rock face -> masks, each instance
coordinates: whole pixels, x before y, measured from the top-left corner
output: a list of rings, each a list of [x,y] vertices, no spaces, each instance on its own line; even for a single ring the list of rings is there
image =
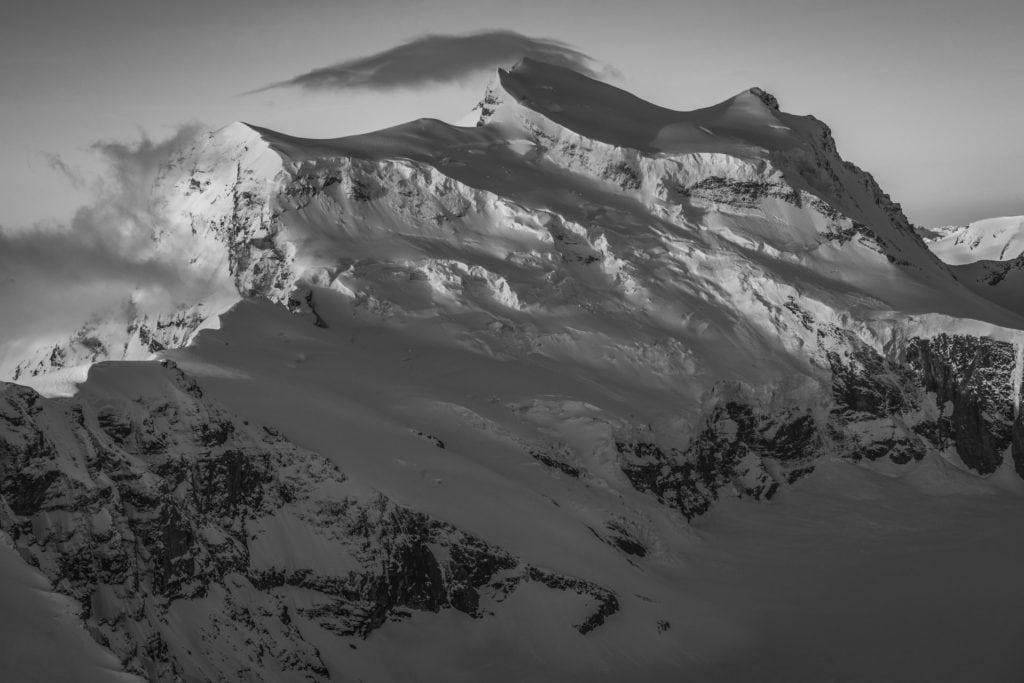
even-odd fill
[[[1012,345],[981,338],[941,335],[929,340],[915,339],[907,352],[907,360],[925,391],[934,395],[935,403],[940,406],[940,416],[931,435],[937,445],[953,444],[962,461],[972,469],[984,474],[993,472],[1002,462],[1005,451],[1010,445],[1012,431],[1020,400],[1020,386],[1014,387],[1013,378],[1019,371],[1016,350]]]
[[[1006,461],[1012,462],[1018,473],[1022,472],[1021,346],[984,337],[940,334],[927,340],[916,336],[890,347],[885,355],[846,333],[831,328],[830,334],[847,344],[845,351],[825,350],[830,386],[812,393],[829,408],[826,414],[809,406],[778,411],[749,391],[719,391],[708,398],[709,412],[686,449],[664,448],[654,443],[632,440],[615,442],[623,471],[635,489],[649,492],[690,519],[706,512],[722,493],[768,500],[785,484],[791,484],[813,471],[817,459],[837,454],[855,461],[885,459],[897,465],[906,465],[929,456],[954,458],[978,475],[991,475]]]
[[[886,456],[899,465],[922,458],[930,452],[954,452],[962,463],[979,474],[992,474],[1008,456],[1018,461],[1017,450],[1009,450],[1021,400],[1019,345],[973,336],[941,334],[931,339],[911,338],[888,359],[868,348],[862,348],[845,358],[830,353],[833,376],[835,432],[851,457],[879,458]]]
[[[655,444],[642,442],[617,442],[616,447],[622,459],[622,469],[635,488],[653,493],[661,502],[677,509],[689,520],[707,511],[725,488],[734,494],[759,499],[770,499],[783,484],[792,483],[813,469],[813,461],[824,453],[818,426],[813,415],[806,413],[775,415],[755,414],[756,406],[729,400],[714,406],[704,425],[684,452],[669,448],[668,453]]]
[[[157,681],[178,679],[275,680],[283,675],[322,681],[329,673],[301,626],[306,621],[337,635],[363,637],[408,610],[433,611],[452,609],[484,619],[524,582],[537,582],[552,590],[570,592],[592,602],[594,613],[575,627],[581,634],[594,630],[618,610],[614,593],[589,582],[524,564],[508,553],[439,520],[394,504],[382,495],[353,485],[335,466],[321,456],[293,446],[277,433],[231,415],[205,399],[199,386],[168,361],[148,370],[146,397],[135,400],[89,397],[49,400],[24,387],[5,383],[0,404],[0,524],[24,558],[82,604],[82,617],[95,637],[119,657],[127,669]],[[97,372],[116,372],[101,365]]]

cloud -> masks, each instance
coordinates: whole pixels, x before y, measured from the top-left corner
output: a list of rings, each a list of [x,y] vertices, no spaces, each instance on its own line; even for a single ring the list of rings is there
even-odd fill
[[[86,184],[85,180],[80,172],[65,162],[61,156],[56,154],[47,154],[45,157],[48,166],[53,170],[66,177],[74,189],[82,189]]]
[[[569,68],[595,78],[616,74],[613,69],[596,63],[592,58],[567,44],[556,40],[532,38],[512,31],[493,30],[459,35],[427,35],[377,53],[316,69],[284,81],[271,84],[247,94],[283,87],[298,87],[309,90],[367,89],[386,90],[460,81],[478,73],[514,63],[525,56]]]
[[[144,135],[136,142],[100,142],[92,146],[105,163],[105,173],[89,180],[54,156],[50,163],[74,181],[87,185],[96,198],[78,210],[69,222],[41,224],[15,229],[0,227],[0,320],[4,320],[0,349],[0,369],[12,354],[66,340],[85,324],[98,319],[128,323],[139,314],[174,311],[179,305],[195,303],[207,281],[179,257],[185,241],[191,239],[191,232],[173,224],[152,188],[167,162],[179,157],[195,140],[200,126],[191,123],[178,129],[167,139],[156,141]]]

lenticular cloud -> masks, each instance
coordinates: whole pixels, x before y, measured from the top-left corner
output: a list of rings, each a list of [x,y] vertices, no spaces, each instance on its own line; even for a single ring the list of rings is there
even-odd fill
[[[591,57],[561,41],[530,37],[512,31],[493,30],[459,35],[427,35],[377,53],[316,69],[253,91],[258,92],[281,87],[298,87],[309,90],[371,89],[386,90],[458,81],[480,72],[527,57],[568,68],[592,77],[614,75],[614,69],[598,65]]]

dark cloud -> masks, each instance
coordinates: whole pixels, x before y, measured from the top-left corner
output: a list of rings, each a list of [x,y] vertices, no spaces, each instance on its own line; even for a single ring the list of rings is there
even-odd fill
[[[512,31],[495,30],[458,35],[427,35],[378,53],[313,70],[290,79],[269,85],[251,92],[258,92],[281,87],[299,87],[312,90],[351,89],[358,88],[383,90],[459,81],[478,73],[502,65],[510,65],[525,56],[572,69],[595,78],[615,74],[610,67],[599,65],[591,57],[560,41],[528,37]]]

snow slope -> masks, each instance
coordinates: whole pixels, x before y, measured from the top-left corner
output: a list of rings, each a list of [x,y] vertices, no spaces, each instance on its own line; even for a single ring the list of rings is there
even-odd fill
[[[79,620],[80,606],[73,600],[54,591],[42,574],[28,565],[18,555],[9,537],[0,534],[0,592],[3,608],[0,612],[0,658],[4,679],[10,681],[49,681],[72,680],[88,683],[117,683],[142,682],[140,678],[123,672],[117,659],[92,639]]]
[[[74,397],[52,399],[6,384],[0,411],[0,526],[61,591],[91,607],[82,617],[126,668],[154,679],[301,680],[765,680],[959,680],[965,671],[1011,681],[1023,664],[1011,646],[1024,630],[1013,572],[1024,556],[1018,510],[1024,489],[1023,310],[979,290],[937,258],[869,175],[840,157],[827,127],[816,119],[784,113],[771,95],[755,89],[698,112],[672,112],[565,69],[527,60],[496,77],[467,128],[427,119],[356,137],[310,141],[238,123],[204,137],[171,162],[157,191],[197,257],[237,303],[148,362],[97,363]],[[40,388],[66,367],[42,359],[30,381]]]
[[[944,229],[926,240],[929,247],[938,257],[952,266],[957,278],[969,288],[983,296],[1010,310],[1024,313],[1024,305],[1019,295],[1024,278],[1024,216],[994,218],[977,221],[967,226]]]
[[[1015,216],[986,219],[974,222],[966,226],[952,229],[945,235],[928,241],[929,248],[942,260],[951,265],[961,265],[984,260],[991,261],[1005,261],[1012,260],[1024,253],[1024,217]]]

